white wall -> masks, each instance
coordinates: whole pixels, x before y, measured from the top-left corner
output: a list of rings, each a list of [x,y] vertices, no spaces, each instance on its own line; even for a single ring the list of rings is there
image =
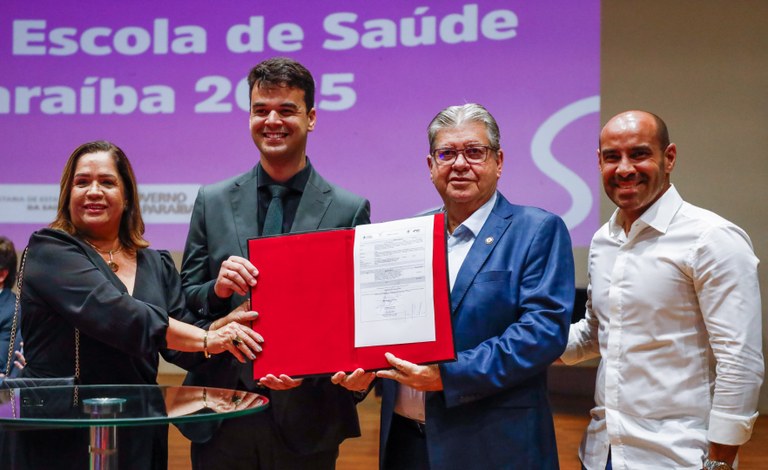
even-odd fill
[[[678,145],[678,160],[672,179],[684,198],[692,203],[714,211],[745,229],[751,238],[757,255],[762,261],[760,271],[765,339],[768,296],[768,224],[766,218],[768,166],[768,47],[768,0],[646,0],[641,2],[602,0],[602,122],[625,109],[640,108],[656,113],[668,123],[671,140]],[[613,210],[612,204],[604,196],[601,205],[602,221],[607,220]],[[763,412],[768,411],[768,387],[763,386],[760,407]]]

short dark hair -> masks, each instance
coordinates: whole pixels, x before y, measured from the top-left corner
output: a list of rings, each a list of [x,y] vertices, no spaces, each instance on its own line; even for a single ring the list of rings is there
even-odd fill
[[[149,243],[143,238],[145,227],[141,213],[136,179],[131,165],[124,151],[109,141],[93,141],[81,145],[74,150],[65,166],[61,179],[57,213],[55,220],[50,224],[51,228],[62,230],[72,235],[78,235],[78,229],[73,226],[69,206],[74,177],[78,161],[84,155],[99,152],[107,152],[113,159],[125,189],[125,206],[122,216],[119,231],[119,238],[122,245],[131,250],[148,247]]]
[[[17,269],[17,254],[13,242],[6,237],[0,235],[0,270],[8,270],[8,273],[3,284],[3,289],[12,289],[15,281]]]
[[[647,112],[654,120],[657,128],[656,131],[656,136],[662,152],[664,152],[670,143],[670,139],[668,129],[666,123],[657,115],[653,113]]]
[[[284,57],[275,57],[261,62],[251,69],[248,76],[249,94],[249,103],[252,96],[254,85],[260,88],[283,87],[297,88],[304,91],[304,101],[308,112],[314,108],[315,83],[310,71],[297,61]]]

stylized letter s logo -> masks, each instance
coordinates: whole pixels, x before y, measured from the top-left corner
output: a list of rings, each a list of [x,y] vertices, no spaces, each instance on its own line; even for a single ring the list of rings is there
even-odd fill
[[[592,207],[593,199],[590,189],[586,182],[570,169],[555,159],[550,148],[553,141],[559,132],[573,122],[582,117],[600,111],[600,96],[593,96],[575,102],[556,112],[545,121],[535,133],[531,143],[531,152],[533,161],[539,169],[563,187],[570,194],[572,201],[571,206],[566,213],[561,216],[569,229],[576,227],[588,216]]]

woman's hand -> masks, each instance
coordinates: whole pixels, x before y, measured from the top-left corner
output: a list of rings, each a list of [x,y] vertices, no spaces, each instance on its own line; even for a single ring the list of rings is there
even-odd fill
[[[263,396],[254,393],[213,388],[208,388],[204,399],[206,407],[219,413],[224,412],[228,412],[261,406],[264,402]]]
[[[172,387],[166,391],[167,415],[173,417],[183,416],[192,414],[202,409],[207,408],[219,413],[248,409],[261,406],[264,402],[264,398],[259,394],[235,390],[228,390],[216,388],[196,387]]]
[[[263,337],[249,327],[233,321],[220,328],[213,330],[209,330],[207,340],[208,350],[210,354],[217,354],[228,351],[234,355],[240,362],[245,363],[247,358],[254,361],[256,358],[255,354],[262,351],[260,344],[264,341]]]

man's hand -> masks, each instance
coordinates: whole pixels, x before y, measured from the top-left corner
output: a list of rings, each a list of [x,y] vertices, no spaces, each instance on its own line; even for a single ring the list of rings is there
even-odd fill
[[[257,284],[256,278],[258,275],[258,271],[249,261],[244,258],[236,256],[230,256],[227,260],[223,261],[214,286],[214,292],[216,296],[223,299],[231,297],[235,293],[245,296],[249,289]]]
[[[23,354],[23,346],[24,344],[23,341],[19,343],[20,345],[20,349],[13,352],[16,359],[14,362],[14,367],[20,370],[26,366],[26,360]],[[5,374],[0,372],[0,378],[5,378]]]
[[[20,370],[25,368],[24,367],[27,365],[25,357],[23,353],[24,347],[24,343],[22,340],[19,344],[19,350],[14,351],[14,355],[16,359],[14,362],[14,367]]]
[[[20,350],[15,351],[14,354],[16,358],[16,360],[14,360],[14,367],[20,370],[23,369],[26,365],[26,360],[24,355],[23,354],[23,342],[21,342],[20,345],[21,346]]]
[[[251,322],[255,321],[258,316],[258,313],[250,310],[250,301],[246,300],[228,314],[227,315],[216,320],[209,326],[209,329],[214,330],[222,327],[232,322],[236,322],[250,327]]]
[[[439,391],[443,390],[443,385],[441,380],[439,367],[436,365],[430,365],[422,366],[400,359],[389,353],[385,353],[385,357],[393,368],[376,372],[376,377],[391,379],[420,391]]]
[[[303,379],[294,379],[284,374],[282,374],[278,377],[269,373],[268,375],[259,379],[260,384],[272,390],[286,390],[298,387],[303,381]]]
[[[363,369],[359,368],[347,376],[346,372],[340,371],[333,375],[331,379],[332,383],[339,385],[353,392],[363,392],[367,391],[371,383],[376,377],[375,373],[366,373]]]

